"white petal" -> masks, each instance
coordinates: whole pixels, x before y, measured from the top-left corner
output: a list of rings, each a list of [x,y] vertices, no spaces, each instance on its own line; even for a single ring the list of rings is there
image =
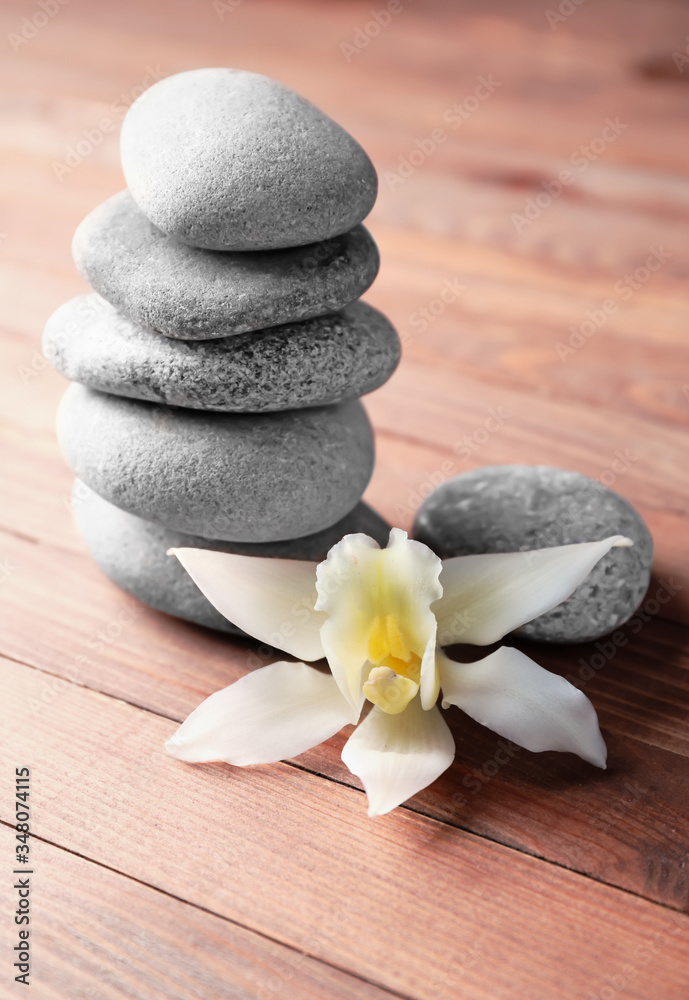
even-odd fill
[[[433,615],[432,632],[429,637],[422,659],[420,677],[420,698],[423,709],[428,710],[436,704],[440,690],[440,678],[436,660],[436,654],[437,650],[436,643],[437,623]]]
[[[308,661],[320,659],[325,655],[319,633],[325,618],[323,614],[314,610],[316,595],[315,589],[317,564],[313,562],[238,555],[193,548],[177,548],[170,550],[179,560],[207,599],[230,621],[252,636],[276,648]]]
[[[509,647],[503,647],[478,662],[468,664],[451,661],[442,653],[438,654],[444,708],[456,705],[477,721],[506,738],[531,751],[571,751],[597,767],[605,768],[607,754],[594,707],[586,696],[562,677],[544,669],[520,651]]]
[[[294,757],[331,737],[347,724],[356,721],[351,708],[343,698],[331,675],[304,664],[281,661],[254,671],[233,684],[211,695],[194,710],[165,746],[173,755],[184,761],[196,762],[221,760],[239,766],[273,762]]]
[[[318,600],[315,608],[328,614],[327,621],[321,631],[321,639],[333,673],[343,693],[353,705],[360,708],[363,703],[362,684],[368,673],[368,641],[374,619],[392,614],[403,629],[410,648],[422,660],[421,689],[424,705],[434,705],[438,692],[434,654],[436,621],[429,606],[443,594],[438,580],[442,564],[436,555],[422,543],[408,539],[405,532],[393,527],[386,550],[382,550],[374,540],[365,535],[349,535],[331,549],[326,560],[318,566],[317,579]]]
[[[440,578],[444,595],[433,607],[438,621],[438,643],[443,646],[457,642],[488,646],[520,626],[533,620],[566,600],[583,581],[598,561],[613,547],[633,545],[631,540],[619,535],[597,542],[576,544],[523,552],[460,556],[445,560]]]
[[[424,711],[419,699],[415,697],[402,714],[390,715],[374,707],[347,742],[342,753],[343,763],[362,781],[369,800],[369,816],[381,815],[391,810],[430,784],[449,767],[453,760],[455,750],[453,738],[437,707]]]
[[[317,613],[323,613],[325,621],[321,629],[320,638],[334,677],[343,695],[359,713],[364,701],[363,688],[363,671],[368,659],[368,636],[371,622],[376,614],[373,583],[380,553],[379,544],[365,534],[349,534],[329,550],[327,558],[317,566]]]
[[[409,540],[405,532],[397,528],[392,528],[386,554],[386,571],[390,579],[402,585],[397,599],[400,604],[399,613],[411,635],[421,658],[420,694],[422,707],[429,710],[436,703],[439,691],[439,680],[435,659],[437,621],[430,606],[442,596],[443,591],[439,579],[443,563],[426,545],[415,540]]]

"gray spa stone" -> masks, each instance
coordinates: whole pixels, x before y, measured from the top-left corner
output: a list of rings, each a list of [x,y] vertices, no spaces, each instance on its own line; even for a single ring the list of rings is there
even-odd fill
[[[360,503],[341,521],[319,533],[288,541],[249,545],[215,540],[180,533],[130,514],[101,498],[77,479],[72,494],[72,511],[76,526],[96,563],[109,578],[133,597],[160,611],[201,625],[236,634],[244,634],[242,630],[228,622],[205,598],[176,558],[166,555],[168,549],[174,547],[195,547],[254,556],[322,561],[329,549],[346,534],[362,532],[376,539],[382,547],[386,546],[390,528],[381,517],[364,503]]]
[[[170,336],[187,340],[223,337],[334,312],[357,299],[372,284],[379,267],[379,254],[373,239],[362,225],[324,242],[288,249],[250,253],[224,252],[194,248],[163,234],[138,208],[126,189],[94,209],[78,227],[72,242],[75,265],[94,289],[132,320]]]
[[[649,583],[653,549],[652,538],[643,520],[626,500],[600,483],[578,473],[545,466],[514,466],[488,466],[462,474],[438,487],[419,508],[412,533],[443,558],[474,553],[520,551],[602,539],[616,533],[633,539],[634,547],[612,549],[566,602],[518,630],[520,634],[534,640],[554,642],[578,642],[601,638],[627,620],[640,605]]]
[[[58,438],[64,457],[77,476],[100,495],[125,510],[183,532],[234,541],[263,542],[288,539],[318,532],[337,522],[356,506],[368,483],[373,468],[374,454],[372,430],[359,400],[324,407],[270,414],[214,414],[126,399],[72,383],[61,400],[57,421]]]
[[[390,377],[399,360],[400,346],[396,331],[380,312],[359,301],[334,314],[231,337],[205,341],[181,341],[164,337],[127,319],[98,294],[92,293],[73,299],[60,307],[48,320],[43,337],[43,352],[48,361],[68,379],[117,395],[203,410],[245,412],[267,412],[329,404],[356,397],[376,389]]]
[[[377,175],[366,153],[350,135],[307,100],[276,81],[258,74],[227,68],[201,68],[166,77],[149,89],[130,108],[121,127],[121,159],[126,180],[139,207],[161,230],[190,245],[212,249],[246,251],[282,248],[312,243],[344,233],[362,221],[373,206],[377,191]]]

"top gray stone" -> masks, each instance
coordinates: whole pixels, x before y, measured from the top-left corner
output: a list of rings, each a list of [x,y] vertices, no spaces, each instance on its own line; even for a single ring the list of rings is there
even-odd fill
[[[651,536],[643,520],[626,500],[600,483],[579,473],[543,466],[487,466],[462,474],[438,487],[419,508],[412,533],[442,558],[477,553],[522,551],[602,539],[617,533],[633,539],[634,547],[611,549],[567,601],[520,629],[518,633],[535,640],[555,642],[589,641],[604,636],[629,618],[638,607],[648,587],[653,549]]]
[[[335,312],[357,299],[372,283],[378,271],[379,257],[376,244],[363,226],[324,242],[290,249],[249,253],[235,253],[193,248],[163,234],[138,208],[126,189],[93,210],[80,224],[74,236],[73,253],[76,266],[93,288],[129,318],[171,337],[190,340],[223,337]]]
[[[126,181],[142,211],[163,231],[190,245],[219,250],[264,250],[303,245],[327,239],[350,230],[370,212],[377,194],[377,177],[371,161],[356,141],[343,129],[304,98],[274,80],[258,74],[227,68],[204,68],[185,72],[162,79],[147,91],[130,107],[121,129],[121,158]]]

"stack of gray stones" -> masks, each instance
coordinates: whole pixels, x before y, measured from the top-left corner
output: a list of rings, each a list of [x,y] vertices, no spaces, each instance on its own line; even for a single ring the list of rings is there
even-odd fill
[[[345,533],[363,531],[385,545],[389,526],[360,500],[374,468],[373,434],[359,397],[381,386],[395,370],[401,350],[397,333],[381,313],[358,300],[378,274],[379,258],[375,243],[361,223],[375,201],[378,180],[370,160],[352,137],[305,99],[267,77],[229,69],[205,69],[179,74],[157,83],[131,107],[121,129],[121,155],[128,188],[95,209],[79,226],[73,244],[75,264],[94,290],[61,306],[46,324],[43,348],[49,362],[71,381],[57,414],[60,449],[77,477],[72,507],[78,528],[97,563],[112,580],[149,606],[204,625],[235,631],[203,597],[167,549],[188,545],[265,556],[320,560]]]

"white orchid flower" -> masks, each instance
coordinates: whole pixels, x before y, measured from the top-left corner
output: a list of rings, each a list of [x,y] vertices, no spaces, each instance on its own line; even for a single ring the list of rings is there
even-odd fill
[[[219,760],[240,766],[293,758],[336,734],[346,724],[357,724],[365,701],[373,707],[345,744],[341,757],[351,772],[360,778],[368,795],[370,816],[386,813],[434,781],[454,760],[455,743],[436,703],[442,689],[442,707],[457,706],[477,721],[530,751],[568,750],[604,769],[607,752],[592,704],[580,690],[514,648],[503,647],[475,663],[458,663],[443,654],[441,647],[455,642],[489,645],[564,601],[611,548],[633,544],[621,535],[599,541],[517,553],[460,556],[442,561],[426,546],[393,527],[385,550],[363,533],[345,536],[321,563],[243,556],[190,548],[171,549],[214,607],[250,635],[307,662],[327,657],[329,674],[304,662],[279,662],[260,668],[206,699],[187,719],[166,745],[173,755],[188,762]]]

